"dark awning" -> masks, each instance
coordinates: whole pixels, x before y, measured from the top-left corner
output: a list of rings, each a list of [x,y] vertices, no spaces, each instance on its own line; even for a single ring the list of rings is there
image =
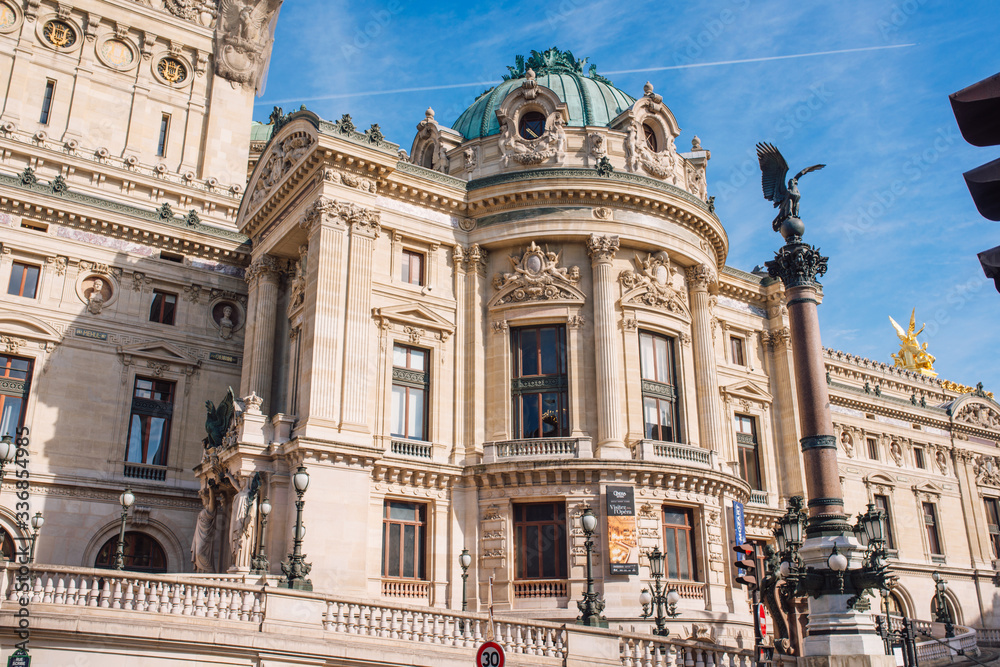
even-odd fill
[[[978,257],[985,274],[987,278],[993,279],[997,291],[1000,292],[1000,246],[978,253]]]
[[[957,123],[964,138],[970,144],[982,147],[1000,144],[1000,73],[978,82],[949,96]]]
[[[966,182],[975,204],[981,215],[988,219],[995,221],[1000,221],[1000,158],[964,173]]]

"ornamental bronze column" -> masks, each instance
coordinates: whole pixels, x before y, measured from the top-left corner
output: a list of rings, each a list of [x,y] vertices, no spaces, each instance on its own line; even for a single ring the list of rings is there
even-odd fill
[[[804,224],[798,216],[799,199],[798,178],[825,165],[807,167],[785,183],[788,166],[780,152],[771,144],[757,144],[764,196],[780,209],[771,226],[781,233],[786,243],[766,265],[770,277],[780,279],[785,285],[801,436],[800,443],[808,504],[805,538],[782,552],[790,567],[784,584],[794,597],[808,596],[809,612],[807,632],[801,648],[802,666],[848,665],[892,666],[894,658],[887,656],[869,611],[868,591],[890,586],[888,569],[853,536],[855,531],[845,514],[817,312],[820,285],[816,279],[826,273],[828,258],[821,255],[818,249],[803,242]],[[793,508],[782,522],[801,526],[797,508]]]

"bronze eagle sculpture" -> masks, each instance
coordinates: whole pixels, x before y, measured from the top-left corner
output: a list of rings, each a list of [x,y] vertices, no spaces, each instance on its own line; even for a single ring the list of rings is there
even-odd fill
[[[772,223],[773,231],[781,231],[782,223],[786,220],[799,218],[799,206],[800,194],[797,184],[799,178],[808,173],[824,168],[826,164],[819,164],[808,167],[799,172],[785,184],[785,178],[789,168],[787,163],[778,149],[769,143],[761,142],[756,145],[759,164],[762,174],[762,187],[764,198],[774,203],[774,207],[779,208],[779,213]],[[796,236],[801,235],[800,231]]]

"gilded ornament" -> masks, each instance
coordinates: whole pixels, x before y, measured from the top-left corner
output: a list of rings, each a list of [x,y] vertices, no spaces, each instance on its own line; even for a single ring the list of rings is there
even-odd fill
[[[186,80],[188,76],[187,68],[179,59],[168,57],[160,60],[157,66],[157,71],[163,79],[172,84],[179,84]]]
[[[67,23],[61,20],[50,20],[43,26],[43,36],[48,42],[57,48],[66,48],[71,46],[75,43],[77,38],[75,30]]]
[[[921,326],[920,330],[916,330],[915,323],[915,309],[913,309],[908,327],[906,331],[890,316],[889,318],[900,340],[900,349],[898,353],[891,354],[895,367],[899,367],[931,377],[936,377],[937,373],[932,369],[935,358],[927,352],[927,343],[920,344],[916,339],[924,329],[925,325]]]

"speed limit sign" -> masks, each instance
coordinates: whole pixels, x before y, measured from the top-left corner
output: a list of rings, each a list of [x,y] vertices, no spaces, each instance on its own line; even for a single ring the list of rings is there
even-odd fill
[[[476,658],[476,667],[504,667],[505,661],[505,657],[503,649],[500,645],[492,641],[487,641],[479,647]]]

